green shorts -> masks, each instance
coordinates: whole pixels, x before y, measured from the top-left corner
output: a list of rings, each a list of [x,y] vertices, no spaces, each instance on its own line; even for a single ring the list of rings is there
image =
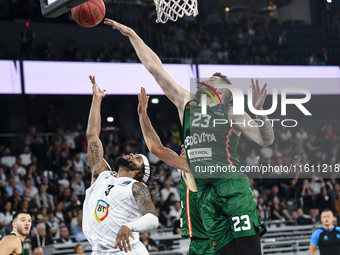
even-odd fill
[[[218,255],[217,251],[216,253],[215,251],[211,241],[208,239],[191,239],[190,245],[189,248],[189,254],[192,255]]]
[[[206,185],[198,191],[198,204],[203,224],[211,241],[212,241],[215,251],[217,251],[226,245],[232,240],[236,238],[255,235],[255,227],[258,227],[261,237],[266,231],[264,226],[260,221],[254,198],[254,195],[251,189],[249,178],[234,178],[232,179],[220,179]]]

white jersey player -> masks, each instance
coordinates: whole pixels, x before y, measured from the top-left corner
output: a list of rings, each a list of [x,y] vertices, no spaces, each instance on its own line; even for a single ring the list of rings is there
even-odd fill
[[[89,76],[93,86],[93,98],[90,111],[87,131],[88,147],[88,158],[92,173],[91,187],[86,190],[86,198],[84,202],[83,215],[83,232],[92,246],[92,255],[127,254],[143,255],[148,253],[145,247],[139,240],[139,232],[145,232],[154,229],[158,227],[158,220],[155,207],[151,199],[149,191],[146,185],[150,178],[150,166],[146,156],[139,154],[131,154],[116,158],[116,162],[119,167],[118,175],[113,173],[103,157],[103,147],[99,138],[101,127],[100,109],[101,101],[105,96],[105,91],[100,90],[95,81],[95,77]]]

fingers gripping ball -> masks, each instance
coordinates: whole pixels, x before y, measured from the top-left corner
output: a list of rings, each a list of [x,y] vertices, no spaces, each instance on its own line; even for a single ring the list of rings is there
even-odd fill
[[[73,18],[79,25],[84,27],[89,28],[93,27],[99,24],[103,19],[105,15],[106,10],[104,2],[101,0],[89,0],[71,9],[71,13]]]

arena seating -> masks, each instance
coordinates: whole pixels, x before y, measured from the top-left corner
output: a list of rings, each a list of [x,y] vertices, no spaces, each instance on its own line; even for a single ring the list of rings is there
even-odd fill
[[[305,255],[309,254],[308,250],[309,250],[310,237],[314,230],[323,226],[321,225],[294,226],[286,227],[288,226],[276,227],[276,225],[272,225],[262,239],[261,244],[263,254],[280,255],[278,254],[293,255]],[[158,243],[158,247],[164,250],[156,252],[149,252],[153,255],[183,255],[187,254],[189,245],[189,239],[182,239],[180,235],[176,235],[172,234],[172,230],[169,228],[164,229],[159,229],[152,231],[150,237]],[[45,255],[57,255],[61,254],[66,255],[70,255],[74,254],[74,244],[52,244],[54,245],[49,245],[44,248]],[[88,242],[80,242],[84,247],[86,255],[91,253],[91,247]]]

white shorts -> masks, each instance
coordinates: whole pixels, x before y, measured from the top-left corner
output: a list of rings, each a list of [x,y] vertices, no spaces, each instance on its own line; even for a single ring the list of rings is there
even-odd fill
[[[149,255],[149,254],[146,248],[141,242],[138,242],[132,245],[132,251],[128,250],[127,254],[123,249],[123,251],[117,250],[119,251],[94,251],[90,254],[93,255]]]

